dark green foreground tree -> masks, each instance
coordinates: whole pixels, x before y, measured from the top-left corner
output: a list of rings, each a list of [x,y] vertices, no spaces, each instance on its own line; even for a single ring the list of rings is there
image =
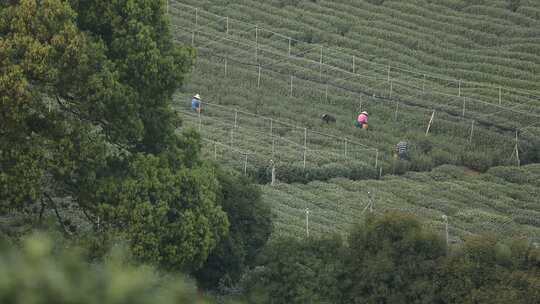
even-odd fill
[[[227,233],[229,224],[226,214],[218,203],[219,184],[210,167],[199,159],[200,144],[198,135],[187,130],[180,134],[174,132],[180,124],[170,106],[174,90],[181,84],[194,59],[194,50],[173,45],[163,1],[99,0],[21,0],[0,2],[0,211],[2,216],[22,215],[26,224],[36,228],[49,215],[54,216],[66,235],[80,236],[89,232],[77,218],[66,216],[68,208],[84,218],[99,235],[113,235],[127,239],[138,259],[175,269],[195,270],[201,267],[212,250]],[[5,227],[1,228],[6,233],[12,233]]]
[[[368,217],[363,225],[355,226],[346,244],[335,237],[318,240],[286,238],[271,241],[261,257],[260,266],[249,273],[243,281],[248,303],[378,303],[388,304],[395,303],[481,304],[500,303],[540,303],[540,248],[524,240],[500,242],[490,236],[479,236],[468,238],[461,244],[456,244],[447,249],[442,237],[426,231],[413,216],[396,212],[389,212],[382,215]]]

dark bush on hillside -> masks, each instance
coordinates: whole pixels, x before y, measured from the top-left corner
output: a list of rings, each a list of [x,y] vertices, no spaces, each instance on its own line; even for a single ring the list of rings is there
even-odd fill
[[[346,243],[335,237],[320,240],[284,238],[272,240],[260,261],[262,265],[242,279],[250,303],[437,303],[512,303],[527,304],[540,302],[540,279],[540,248],[523,240],[500,242],[490,236],[477,236],[466,239],[464,243],[447,246],[445,241],[439,234],[428,232],[414,216],[397,212],[389,212],[378,216],[368,216],[363,224],[355,227]]]
[[[507,0],[507,8],[513,12],[516,12],[520,6],[521,2],[521,0]]]
[[[511,183],[522,184],[528,182],[528,176],[524,170],[516,167],[495,167],[488,170],[487,173],[494,176],[501,178],[506,181]]]
[[[374,179],[378,177],[377,170],[371,166],[359,164],[353,164],[346,166],[339,164],[334,163],[316,167],[307,167],[305,170],[302,165],[295,164],[284,166],[278,166],[276,169],[276,179],[285,183],[307,183],[316,180],[324,181],[338,177],[345,177],[353,180]],[[258,182],[269,182],[271,179],[271,171],[266,169],[262,169],[257,172]]]
[[[493,164],[493,160],[485,157],[486,156],[482,154],[477,152],[471,151],[464,151],[461,156],[461,163],[465,166],[474,170],[481,171],[479,172],[484,172],[490,168]]]

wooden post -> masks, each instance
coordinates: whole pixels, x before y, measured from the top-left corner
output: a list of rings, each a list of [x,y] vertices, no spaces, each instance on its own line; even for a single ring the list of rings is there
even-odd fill
[[[433,120],[434,120],[435,110],[433,110],[431,117],[426,130],[426,136],[427,136],[430,130]]]
[[[472,143],[474,128],[475,121],[473,119],[471,123],[471,128],[469,140],[469,143]]]

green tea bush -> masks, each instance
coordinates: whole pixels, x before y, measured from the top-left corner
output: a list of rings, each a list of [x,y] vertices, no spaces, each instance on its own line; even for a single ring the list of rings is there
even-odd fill
[[[504,180],[511,183],[520,184],[526,183],[530,177],[526,173],[526,171],[520,168],[514,167],[495,167],[488,170],[487,173],[503,179]]]

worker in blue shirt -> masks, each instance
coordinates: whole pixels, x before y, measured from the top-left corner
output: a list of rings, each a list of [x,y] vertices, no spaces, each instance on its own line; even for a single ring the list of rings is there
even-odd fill
[[[192,99],[191,103],[191,107],[192,111],[199,113],[201,112],[201,105],[200,96],[199,94],[195,94]]]

